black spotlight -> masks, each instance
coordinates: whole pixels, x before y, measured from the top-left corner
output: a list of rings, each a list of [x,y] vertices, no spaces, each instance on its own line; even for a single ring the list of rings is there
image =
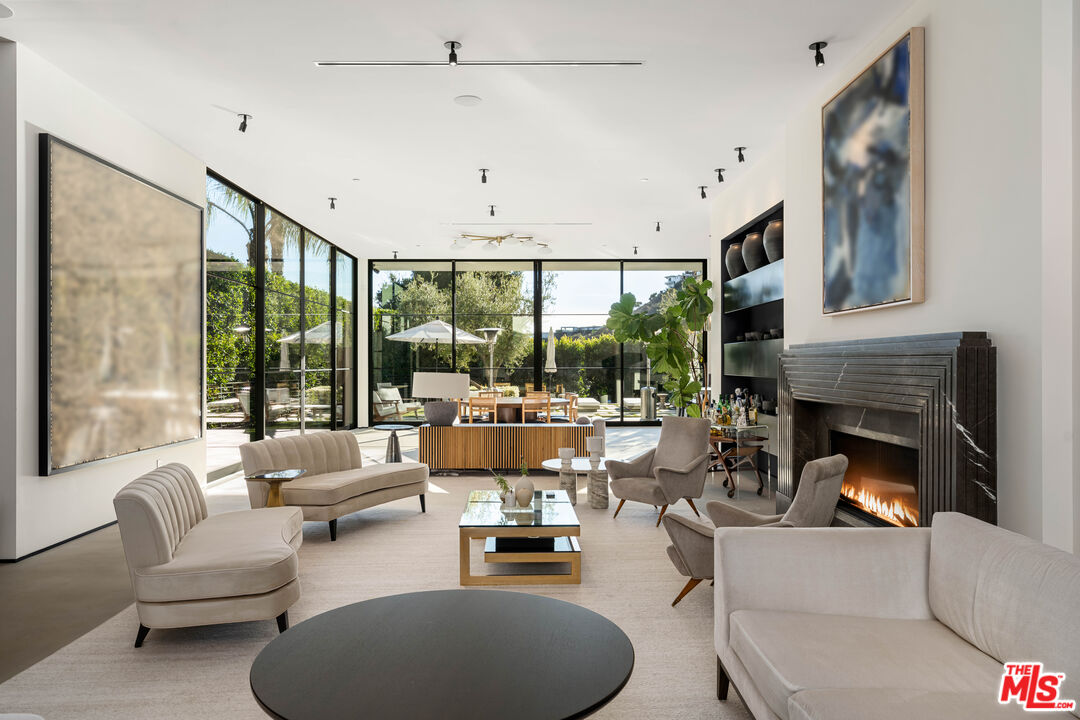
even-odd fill
[[[461,46],[461,42],[451,41],[447,41],[443,44],[449,51],[448,65],[455,68],[458,64],[458,57],[456,52]]]
[[[638,255],[638,246],[633,246],[633,253],[635,256]]]
[[[336,204],[335,206],[336,198],[332,197],[330,197],[329,199],[328,197],[330,204],[330,210],[332,210],[336,209]]]
[[[248,114],[237,114],[241,119],[238,129],[241,133],[246,133],[248,125],[248,120],[253,117]]]
[[[725,170],[726,169],[721,168],[717,168],[716,170],[718,183],[719,182],[720,183],[724,182],[724,178],[722,174]]]
[[[660,232],[661,228],[661,226],[660,221],[657,221],[655,229],[656,232]]]
[[[393,252],[393,259],[398,259],[398,252],[399,251],[395,250]]]
[[[480,169],[481,175],[481,182],[485,184],[487,183],[487,179],[486,174],[488,171],[488,169],[482,169],[484,168]]]
[[[825,65],[825,60],[821,50],[826,47],[827,47],[828,43],[823,41],[819,41],[810,44],[809,49],[815,51],[814,59],[816,68]]]
[[[741,163],[745,162],[744,150],[748,149],[744,146],[740,146],[733,148],[737,153],[737,162]]]
[[[701,199],[706,199],[706,186],[699,186]]]
[[[492,217],[496,216],[495,215],[495,206],[493,205],[489,205],[489,215]]]

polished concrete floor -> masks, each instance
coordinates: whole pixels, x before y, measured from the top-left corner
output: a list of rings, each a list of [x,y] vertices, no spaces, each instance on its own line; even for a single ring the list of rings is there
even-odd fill
[[[68,644],[123,610],[132,602],[130,582],[117,527],[112,525],[16,563],[0,564],[0,683],[8,679]],[[656,444],[659,428],[631,428],[610,428],[608,432],[608,456],[631,457]],[[246,507],[246,490],[241,476],[237,474],[213,483],[206,493],[210,514]],[[358,440],[366,462],[383,462],[387,433],[373,430],[358,431]],[[733,502],[754,512],[771,512],[773,499],[757,496],[752,490],[754,483],[749,481]],[[706,499],[726,499],[719,473],[713,473],[706,487]],[[417,459],[417,433],[412,431],[401,435],[403,455]]]

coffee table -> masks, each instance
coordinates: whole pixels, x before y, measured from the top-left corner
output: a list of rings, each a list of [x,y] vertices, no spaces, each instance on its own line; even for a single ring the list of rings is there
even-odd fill
[[[567,494],[562,490],[536,490],[532,504],[526,508],[508,508],[503,506],[495,490],[475,490],[470,493],[459,524],[460,585],[580,584],[581,549],[579,544],[580,524]],[[473,538],[485,538],[485,563],[570,563],[570,573],[523,573],[510,575],[473,575],[471,571],[471,542]]]
[[[284,470],[260,473],[246,477],[247,480],[254,480],[268,483],[270,487],[268,492],[267,501],[265,507],[281,507],[284,505],[281,493],[281,483],[288,482],[294,480],[302,476],[306,473],[306,469],[286,469]]]
[[[607,618],[572,603],[524,593],[476,589],[417,592],[372,599],[331,610],[298,624],[272,640],[257,656],[250,670],[250,686],[257,702],[272,717],[293,720],[411,718],[548,720],[585,717],[597,711],[621,691],[631,676],[635,659],[633,646],[624,632]]]

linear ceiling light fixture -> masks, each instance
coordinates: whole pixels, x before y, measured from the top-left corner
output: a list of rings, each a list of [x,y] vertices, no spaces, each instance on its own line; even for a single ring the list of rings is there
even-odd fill
[[[240,113],[237,117],[240,117],[241,121],[238,128],[239,132],[246,133],[248,122],[253,116],[249,114]]]
[[[821,67],[826,63],[822,52],[820,51],[824,48],[827,47],[828,43],[824,41],[817,41],[809,45],[809,49],[814,51],[814,59],[816,67]]]
[[[458,51],[463,47],[459,41],[447,41],[442,44],[449,52],[447,59],[434,61],[425,60],[385,61],[322,60],[315,61],[315,65],[321,67],[440,67],[485,66],[491,67],[508,66],[539,66],[562,67],[597,66],[609,67],[624,66],[639,66],[645,64],[640,61],[583,61],[515,60],[490,60],[468,61],[459,60]]]
[[[722,173],[726,170],[723,168],[718,168],[714,171],[717,173],[717,179],[718,183],[722,183],[725,181]]]
[[[738,146],[733,149],[737,152],[737,161],[740,163],[746,162],[745,161],[744,151],[748,148],[744,146]]]

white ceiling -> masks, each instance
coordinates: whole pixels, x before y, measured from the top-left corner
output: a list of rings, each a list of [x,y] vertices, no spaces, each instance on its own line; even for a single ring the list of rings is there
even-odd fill
[[[712,169],[722,165],[730,182],[783,134],[784,118],[909,2],[905,0],[313,0],[194,0],[187,2],[116,0],[5,0],[15,17],[0,21],[0,34],[24,44],[198,157],[216,170],[329,239],[362,257],[451,257],[477,254],[449,248],[455,232],[529,232],[552,245],[554,257],[630,256],[635,244],[643,257],[700,257],[707,254],[709,206],[696,186],[707,185],[710,199],[723,196]],[[313,60],[445,59],[444,40],[462,41],[461,59],[642,60],[643,68],[315,68]],[[815,68],[807,45],[820,38],[828,41],[826,67]],[[238,119],[221,108],[253,114],[247,134],[237,132]],[[460,94],[480,95],[484,103],[468,109],[452,102]],[[748,145],[747,165],[736,165],[733,146]],[[528,225],[524,222],[586,222],[587,226]],[[479,182],[480,167],[491,168],[488,185]],[[498,257],[529,256],[530,252],[503,250]],[[337,196],[337,210],[329,211],[327,197]],[[486,210],[496,204],[495,226]]]

